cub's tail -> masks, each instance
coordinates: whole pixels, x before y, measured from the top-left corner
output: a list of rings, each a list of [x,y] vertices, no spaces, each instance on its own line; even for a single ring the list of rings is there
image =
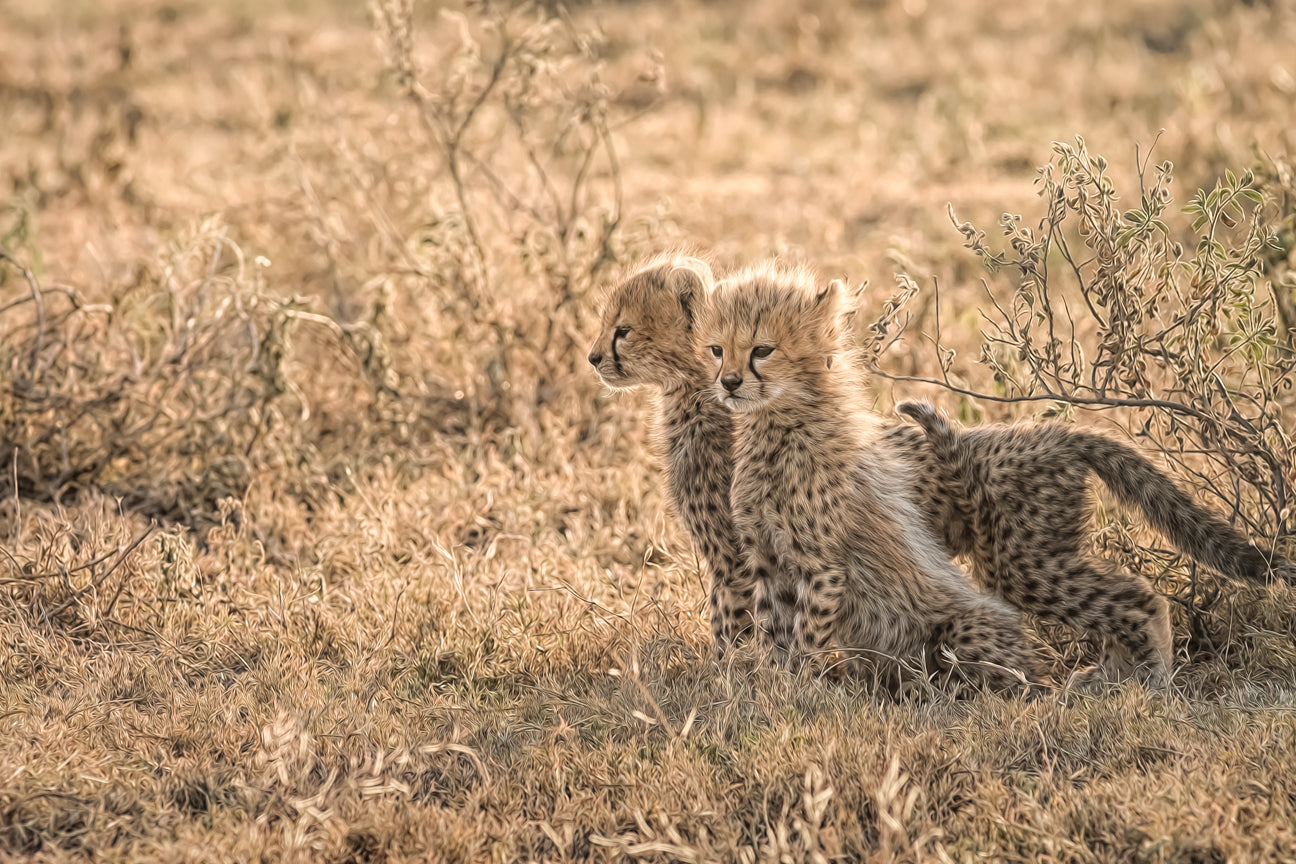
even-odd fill
[[[1098,476],[1122,503],[1141,512],[1151,525],[1175,546],[1198,562],[1234,578],[1261,583],[1276,578],[1296,585],[1296,565],[1282,556],[1256,546],[1219,516],[1196,502],[1143,456],[1128,446],[1101,435],[1077,431],[1072,433],[1077,454]]]
[[[930,403],[911,400],[907,400],[896,404],[896,411],[912,419],[925,433],[933,454],[943,460],[952,460],[956,457],[955,446],[957,434],[946,418],[937,412]]]

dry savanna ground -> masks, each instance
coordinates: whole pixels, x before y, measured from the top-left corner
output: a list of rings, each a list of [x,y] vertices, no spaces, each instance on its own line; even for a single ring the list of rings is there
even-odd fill
[[[0,860],[1219,862],[1296,859],[1296,596],[1285,586],[1240,586],[1189,566],[1130,516],[1104,504],[1095,542],[1174,597],[1177,673],[1171,693],[1131,684],[1096,693],[956,700],[924,687],[891,699],[864,685],[712,659],[700,563],[664,502],[648,433],[649,398],[600,392],[584,360],[602,291],[644,255],[691,243],[723,268],[778,254],[862,286],[856,323],[889,375],[945,380],[950,387],[874,378],[877,410],[924,395],[967,423],[1047,415],[1128,436],[1239,526],[1287,551],[1293,469],[1291,362],[1296,11],[1289,0],[1006,4],[981,0],[635,2],[532,6],[224,0],[6,0],[0,15]],[[1071,633],[1040,627],[1041,654],[1060,675],[1090,650]]]

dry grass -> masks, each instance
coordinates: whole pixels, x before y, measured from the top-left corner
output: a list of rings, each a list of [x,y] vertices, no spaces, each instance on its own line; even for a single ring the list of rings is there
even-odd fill
[[[583,362],[600,289],[642,254],[687,241],[714,252],[722,266],[778,253],[875,286],[864,293],[861,321],[877,316],[897,272],[917,280],[907,336],[882,359],[892,372],[939,378],[933,284],[941,285],[941,333],[960,384],[988,391],[992,373],[977,366],[983,270],[945,214],[992,226],[1002,211],[1042,215],[1032,183],[1053,142],[1083,135],[1121,190],[1138,190],[1134,145],[1176,164],[1176,208],[1230,170],[1291,164],[1296,12],[1289,3],[906,3],[655,2],[582,6],[557,19],[490,6],[446,12],[381,2],[369,18],[354,4],[299,0],[281,12],[246,3],[17,2],[0,12],[0,197],[0,675],[0,859],[125,860],[1239,861],[1296,859],[1296,653],[1291,590],[1196,584],[1177,615],[1181,670],[1169,696],[1127,686],[1102,695],[952,702],[935,692],[891,702],[859,685],[716,664],[709,655],[702,576],[688,541],[666,512],[645,430],[647,399],[601,395]],[[1173,592],[1187,583],[1173,561],[1135,548],[1117,520],[1099,538]],[[967,418],[1033,411],[882,381],[878,402],[926,394]],[[1265,442],[1290,461],[1291,397],[1277,390],[1265,408],[1283,421]],[[1266,186],[1273,230],[1293,230],[1290,177]],[[1291,244],[1264,265],[1287,301]],[[1278,538],[1288,516],[1258,508],[1247,516]],[[1046,633],[1060,667],[1084,649]],[[1166,217],[1180,236],[1192,230],[1177,209]]]

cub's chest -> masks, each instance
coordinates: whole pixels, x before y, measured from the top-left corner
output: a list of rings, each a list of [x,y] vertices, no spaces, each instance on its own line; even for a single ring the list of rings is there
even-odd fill
[[[775,477],[766,466],[740,466],[734,478],[732,501],[735,525],[744,532],[760,537],[784,554],[795,549],[795,518],[789,507],[794,490],[788,488],[786,483],[774,482]]]

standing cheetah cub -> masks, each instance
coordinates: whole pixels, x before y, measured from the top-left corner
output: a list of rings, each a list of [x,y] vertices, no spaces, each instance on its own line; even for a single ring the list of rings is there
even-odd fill
[[[859,405],[860,386],[848,364],[828,362],[843,348],[838,324],[839,282],[819,289],[806,271],[756,267],[717,284],[698,319],[698,343],[703,359],[712,363],[715,397],[739,418],[732,491],[733,520],[756,591],[756,625],[779,657],[797,663],[811,654],[833,651],[911,662],[930,650],[939,663],[945,651],[957,658],[955,669],[974,683],[1001,689],[1017,686],[1031,665],[1017,613],[998,599],[978,593],[937,544],[911,497],[903,464],[883,446],[881,425]]]
[[[711,573],[710,603],[714,643],[720,653],[750,630],[752,587],[740,582],[740,557],[730,515],[730,492],[733,440],[733,417],[710,395],[710,371],[698,360],[692,342],[694,312],[714,284],[711,269],[704,260],[670,254],[651,261],[610,291],[604,305],[601,329],[588,357],[602,383],[615,391],[645,386],[658,388],[656,432],[664,464],[669,499],[709,565]]]
[[[1088,552],[1093,505],[1089,490],[1089,475],[1097,475],[1122,503],[1139,511],[1161,534],[1196,561],[1230,576],[1264,582],[1271,569],[1282,578],[1291,579],[1291,563],[1256,548],[1218,516],[1199,505],[1132,448],[1096,433],[1050,424],[995,425],[957,431],[927,403],[905,402],[896,407],[925,430],[932,455],[954,478],[947,490],[969,533],[964,549],[979,584],[1026,612],[1063,622],[1097,637],[1102,651],[1101,666],[1077,672],[1072,681],[1137,675],[1156,688],[1169,685],[1172,663],[1172,635],[1167,601],[1144,579]]]

